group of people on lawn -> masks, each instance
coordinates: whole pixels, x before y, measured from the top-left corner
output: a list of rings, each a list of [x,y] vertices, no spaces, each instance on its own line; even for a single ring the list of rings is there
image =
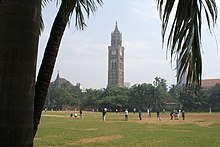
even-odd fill
[[[80,108],[79,114],[81,119],[83,119],[83,112]],[[75,118],[79,117],[78,116],[77,110],[75,110],[74,115]],[[72,114],[71,112],[70,117],[73,117],[73,113]],[[69,113],[69,112],[68,111],[68,113]]]
[[[171,120],[175,119],[173,120],[179,120],[180,116],[181,115],[182,115],[182,119],[185,120],[185,112],[186,111],[182,110],[177,111],[179,110],[173,110],[170,114]]]
[[[181,113],[182,115],[182,119],[185,120],[185,112],[184,110],[180,111],[182,110],[176,111],[178,110],[173,110],[170,114],[171,120],[176,119],[174,120],[179,120],[180,116]],[[106,119],[107,108],[104,108],[102,112],[102,118],[104,122]],[[125,116],[125,121],[128,121],[128,111],[126,108],[124,112]],[[160,120],[161,122],[160,113],[158,109],[156,113],[157,115],[157,119],[159,122]],[[142,113],[140,109],[139,110],[139,115],[138,115],[140,120],[142,120]],[[152,110],[148,109],[147,108],[148,116],[151,117],[151,111]],[[165,109],[163,109],[163,114],[166,114]],[[133,113],[135,114],[136,109],[135,108]],[[116,109],[116,113],[118,112]]]
[[[183,110],[172,110],[174,111],[170,112],[170,119],[173,120],[179,120],[181,114],[183,120],[185,120],[185,111]],[[102,120],[105,121],[106,119],[107,108],[104,108],[102,112]],[[125,121],[128,121],[128,109],[125,109],[124,114],[125,117]],[[160,112],[158,111],[156,112],[157,116],[157,120],[160,121],[161,121],[160,114]],[[138,114],[140,115],[138,115],[140,120],[142,120],[142,113],[140,109],[139,108]],[[82,120],[83,118],[83,114],[82,110],[79,111],[80,117]],[[151,109],[147,109],[148,116],[151,117]],[[78,115],[77,111],[75,111],[74,115],[75,119]],[[163,108],[163,113],[161,114],[166,114],[164,109]],[[73,117],[73,115],[71,112],[70,117]],[[135,108],[133,113],[135,114],[136,109]],[[118,112],[116,109],[116,113]]]

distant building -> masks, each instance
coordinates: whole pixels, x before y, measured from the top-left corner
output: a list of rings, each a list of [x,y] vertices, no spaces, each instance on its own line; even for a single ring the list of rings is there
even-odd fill
[[[122,33],[118,30],[117,21],[115,27],[115,28],[113,32],[111,34],[111,46],[108,46],[108,83],[107,87],[115,87],[113,86],[120,87],[124,87],[124,48],[122,45]]]
[[[164,107],[166,111],[170,111],[177,110],[181,109],[181,107],[179,103],[163,103],[165,104]]]
[[[202,79],[201,82],[201,87],[204,88],[209,88],[213,87],[217,84],[220,84],[220,79]],[[186,83],[186,73],[184,73],[179,83],[176,84],[185,85]]]
[[[80,92],[86,92],[86,89],[82,84],[78,83],[75,85],[80,88],[79,89],[82,91]]]
[[[59,71],[56,78],[53,82],[50,83],[51,88],[52,87],[61,88],[66,88],[64,89],[69,88],[75,87],[74,86],[74,85],[70,83],[70,82],[63,78],[60,78]]]
[[[129,82],[125,82],[124,85],[124,87],[129,88],[131,87],[131,83]]]
[[[213,87],[217,84],[220,84],[220,79],[203,79],[205,80],[201,80],[201,87],[205,88],[209,88]]]
[[[204,79],[202,80],[201,81],[201,87],[204,88],[209,88],[213,87],[217,84],[220,84],[220,79]],[[180,64],[178,59],[177,62],[177,85],[184,85],[186,84],[187,72],[184,72],[182,75],[181,77],[178,73],[178,71],[182,70],[179,68]],[[179,82],[178,80],[179,78]]]
[[[59,88],[67,90],[80,90],[82,92],[86,92],[85,86],[84,88],[80,83],[75,84],[77,85],[75,86],[67,80],[63,78],[60,77],[59,72],[58,73],[56,79],[52,82],[50,83],[50,87],[53,88]]]

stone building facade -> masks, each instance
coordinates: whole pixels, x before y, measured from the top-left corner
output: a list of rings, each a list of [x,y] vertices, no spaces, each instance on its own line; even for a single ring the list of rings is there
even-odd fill
[[[111,34],[111,46],[108,46],[108,83],[107,87],[124,87],[124,48],[122,45],[122,34],[119,30],[116,22],[115,28],[113,32]]]

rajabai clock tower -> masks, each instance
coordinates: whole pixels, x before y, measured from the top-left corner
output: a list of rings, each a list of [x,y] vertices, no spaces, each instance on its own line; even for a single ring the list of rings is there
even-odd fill
[[[115,28],[113,32],[111,34],[111,46],[108,46],[108,87],[124,87],[124,48],[122,45],[122,33],[118,30],[117,21],[115,27]]]

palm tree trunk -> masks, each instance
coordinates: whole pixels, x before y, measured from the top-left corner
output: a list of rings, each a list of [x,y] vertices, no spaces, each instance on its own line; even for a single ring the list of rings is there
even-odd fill
[[[69,6],[67,10],[65,6],[66,5],[68,1],[63,1],[60,7],[54,22],[52,28],[48,42],[45,51],[38,75],[36,84],[35,89],[34,110],[34,132],[33,137],[34,137],[37,131],[45,101],[48,89],[53,71],[57,56],[58,53],[61,40],[71,13],[75,7],[76,1],[75,1],[70,4],[69,2]]]
[[[40,17],[41,4],[41,0],[21,0],[17,1],[13,0],[2,0],[0,4],[0,73],[0,145],[13,147],[14,146],[20,146],[24,147],[29,146],[33,146],[33,109],[35,81],[37,53],[39,37]]]

